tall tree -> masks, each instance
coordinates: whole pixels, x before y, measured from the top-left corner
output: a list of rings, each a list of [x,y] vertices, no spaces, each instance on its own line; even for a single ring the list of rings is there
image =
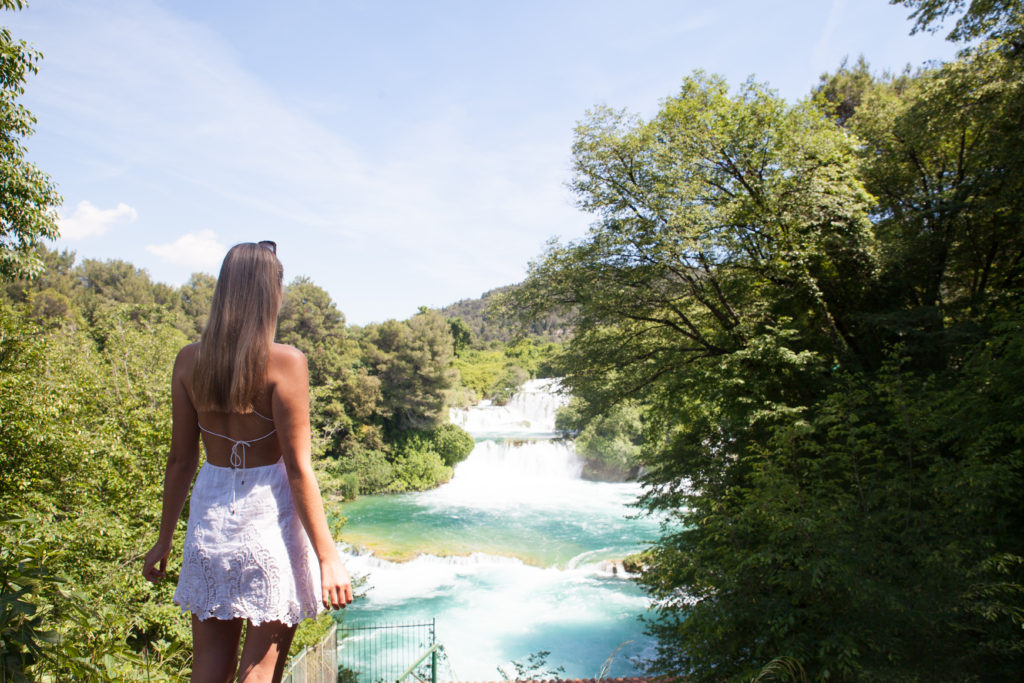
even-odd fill
[[[366,423],[376,415],[380,398],[380,382],[362,366],[358,344],[347,335],[344,317],[327,292],[306,277],[298,277],[286,287],[278,322],[277,341],[293,345],[305,353],[309,364],[311,388],[311,419],[315,433],[314,446],[318,452],[338,454],[345,450],[344,443],[354,438],[359,423]]]
[[[374,372],[381,382],[382,406],[390,426],[396,430],[423,429],[437,426],[445,420],[446,393],[453,385],[457,372],[450,366],[454,355],[452,337],[448,323],[437,311],[425,310],[405,322],[391,320],[381,324],[368,326],[364,331],[365,351]]]
[[[34,249],[42,240],[56,238],[58,231],[55,208],[62,202],[51,179],[26,159],[25,139],[32,134],[35,118],[17,99],[23,94],[28,75],[36,73],[41,54],[22,40],[15,40],[7,27],[0,29],[0,177],[3,181],[0,185],[0,281],[38,275],[43,263]],[[20,10],[25,4],[20,0],[0,0],[0,10]]]
[[[1018,122],[1024,119],[1024,76],[1019,68],[991,46],[982,46],[958,60],[921,73],[914,78],[883,79],[867,92],[859,109],[848,124],[864,142],[862,174],[868,188],[876,198],[876,232],[882,239],[882,273],[890,292],[920,314],[919,334],[928,334],[982,316],[1005,291],[1023,284],[1024,235],[1019,217],[1024,213],[1024,132]]]
[[[180,305],[186,319],[192,323],[197,337],[203,332],[209,312],[216,283],[216,278],[206,273],[193,273],[188,280],[179,290]]]
[[[595,419],[626,399],[636,399],[644,409],[645,504],[665,517],[665,534],[650,555],[642,578],[656,605],[647,624],[661,644],[651,669],[701,680],[748,680],[780,662],[798,663],[813,680],[931,680],[1012,679],[1023,667],[1024,543],[1016,530],[1023,521],[1024,437],[1007,428],[1004,404],[1016,405],[1024,377],[1009,369],[1021,346],[1021,236],[1019,217],[1021,77],[1003,51],[979,49],[942,68],[878,82],[858,74],[855,103],[839,127],[835,110],[808,101],[792,107],[752,82],[732,94],[721,80],[696,74],[647,122],[607,109],[596,110],[577,130],[573,189],[596,220],[585,240],[551,246],[510,300],[527,319],[553,306],[573,312],[576,332],[561,359],[568,386],[587,399],[584,409]]]

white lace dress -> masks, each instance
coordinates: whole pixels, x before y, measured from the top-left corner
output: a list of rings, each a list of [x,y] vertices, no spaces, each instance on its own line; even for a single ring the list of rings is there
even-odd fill
[[[184,545],[182,568],[173,602],[200,619],[249,619],[255,626],[271,620],[293,625],[318,614],[321,605],[319,565],[305,531],[295,511],[283,459],[272,465],[247,468],[218,467],[204,462],[192,490],[188,527]]]

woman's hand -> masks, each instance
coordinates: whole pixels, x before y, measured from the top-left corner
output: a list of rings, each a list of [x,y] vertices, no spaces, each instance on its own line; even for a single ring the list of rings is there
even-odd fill
[[[326,609],[335,609],[344,608],[353,601],[353,593],[350,576],[339,558],[335,557],[320,563],[321,572],[323,604]]]
[[[143,575],[149,582],[156,583],[166,577],[166,568],[171,548],[171,544],[159,541],[146,553],[144,562]]]

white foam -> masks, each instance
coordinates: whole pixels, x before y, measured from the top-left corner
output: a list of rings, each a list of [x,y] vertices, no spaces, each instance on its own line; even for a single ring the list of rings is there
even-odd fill
[[[451,409],[449,415],[451,422],[461,427],[474,436],[509,435],[556,435],[555,415],[558,408],[567,404],[570,396],[562,393],[559,379],[546,378],[527,381],[505,406],[497,406],[488,401],[483,401],[476,406],[464,409]]]
[[[534,567],[511,558],[475,553],[468,557],[445,558],[423,555],[407,563],[376,562],[372,568],[372,586],[359,607],[407,619],[437,619],[439,641],[444,643],[453,679],[485,680],[495,672],[495,664],[523,658],[532,651],[552,647],[544,634],[584,629],[611,620],[618,623],[635,624],[633,615],[643,612],[650,602],[621,577],[611,575],[596,564],[564,569]],[[597,644],[597,652],[591,656],[595,676],[602,660],[618,643]],[[346,564],[359,573],[365,556],[346,556]],[[594,647],[593,643],[583,642],[578,647]],[[554,656],[573,655],[562,650]],[[639,627],[627,627],[635,633]]]

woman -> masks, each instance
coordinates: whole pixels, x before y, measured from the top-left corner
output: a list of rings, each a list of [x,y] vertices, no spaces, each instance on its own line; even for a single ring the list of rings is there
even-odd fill
[[[338,609],[353,601],[350,580],[331,538],[311,462],[307,361],[296,348],[272,342],[282,295],[283,271],[273,242],[237,244],[226,254],[213,296],[210,315],[200,342],[184,347],[177,356],[172,377],[172,440],[166,471],[159,539],[145,557],[144,576],[153,583],[164,578],[174,532],[199,460],[199,441],[201,436],[207,456],[193,487],[181,574],[173,601],[193,615],[193,681],[230,682],[238,668],[238,681],[279,681],[295,629],[300,620],[317,615],[320,606]],[[245,643],[239,660],[238,647],[243,622],[247,623]]]

